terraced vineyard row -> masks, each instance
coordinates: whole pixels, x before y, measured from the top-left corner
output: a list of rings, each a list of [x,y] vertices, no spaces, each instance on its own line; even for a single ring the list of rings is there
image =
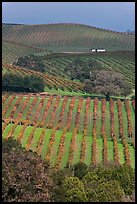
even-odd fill
[[[10,71],[11,72],[15,73],[19,73],[25,75],[35,74],[35,75],[39,76],[44,79],[45,83],[45,87],[46,86],[49,88],[53,88],[58,89],[58,88],[63,90],[74,91],[83,91],[83,85],[81,83],[72,81],[64,78],[58,77],[60,76],[56,77],[48,74],[46,74],[36,71],[31,70],[24,68],[19,67],[14,65],[4,64],[2,66],[4,72],[3,74]]]
[[[2,97],[2,111],[3,125],[2,129],[3,133],[3,138],[13,137],[18,138],[21,143],[28,149],[32,147],[32,149],[42,155],[42,157],[50,160],[52,166],[56,165],[63,167],[68,163],[70,164],[75,163],[81,160],[88,164],[92,163],[95,165],[102,162],[106,163],[110,161],[117,164],[126,162],[134,167],[135,135],[135,101],[124,100],[126,102],[121,102],[120,100],[114,101],[111,99],[109,103],[104,99],[100,102],[96,97],[93,101],[89,98],[86,100],[76,97],[68,98],[67,96],[63,97],[42,97],[37,96],[35,97],[19,95],[12,95],[4,94]]]
[[[28,46],[32,46],[36,47],[45,48],[54,51],[89,51],[91,47],[102,47],[106,49],[111,51],[118,50],[135,50],[135,35],[126,34],[126,33],[115,32],[90,26],[83,25],[79,24],[66,24],[60,23],[62,24],[28,25],[13,25],[3,24],[2,28],[3,40],[8,40],[14,42],[21,43]]]
[[[82,161],[88,165],[92,164],[97,165],[101,163],[107,164],[108,163],[115,163],[115,165],[126,163],[130,165],[134,168],[135,162],[135,149],[129,144],[125,145],[123,142],[119,142],[115,137],[110,141],[107,137],[105,141],[105,139],[101,137],[96,138],[91,135],[90,136],[86,136],[77,133],[76,127],[72,132],[67,132],[66,127],[62,130],[57,130],[56,128],[50,129],[46,128],[42,128],[36,125],[31,127],[27,121],[22,126],[15,122],[15,124],[10,123],[10,120],[6,120],[2,125],[3,139],[7,139],[11,137],[17,140],[21,143],[23,148],[30,149],[35,152],[41,155],[42,159],[46,159],[50,161],[51,166],[56,166],[59,168],[63,168],[67,166],[67,165],[71,165],[76,163]],[[128,150],[126,153],[126,149]]]

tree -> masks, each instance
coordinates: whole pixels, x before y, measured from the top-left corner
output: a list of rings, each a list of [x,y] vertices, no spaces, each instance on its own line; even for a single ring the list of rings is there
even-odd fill
[[[82,181],[83,181],[84,186],[87,198],[88,198],[88,201],[93,202],[117,202],[121,201],[122,197],[124,193],[124,192],[118,181],[106,178],[105,178],[104,174],[100,173],[102,174],[98,175],[99,172],[103,170],[104,169],[100,169],[98,170],[93,170],[93,172],[88,172],[84,177]]]
[[[41,61],[40,61],[39,57],[32,55],[28,56],[26,56],[20,57],[18,58],[17,62],[14,62],[13,65],[21,66],[22,67],[33,70],[43,72],[45,72],[45,66],[43,62]]]
[[[89,80],[84,82],[86,83],[85,84],[84,88],[86,92],[87,91],[91,93],[98,93],[103,94],[105,95],[107,100],[109,100],[111,94],[112,95],[118,95],[116,96],[123,95],[128,95],[131,91],[131,87],[125,80],[124,76],[119,73],[118,73],[111,71],[103,70],[99,70],[101,71],[94,71],[90,79],[90,83]]]
[[[81,81],[82,82],[84,82],[84,80],[89,79],[92,74],[93,71],[96,70],[100,70],[102,69],[102,65],[98,62],[97,61],[92,59],[85,61],[80,57],[78,58],[74,58],[74,60],[68,64],[66,65],[65,69],[65,73],[67,73],[71,78],[71,80],[77,79]]]
[[[114,179],[118,181],[123,189],[124,189],[124,191],[127,195],[131,195],[132,193],[135,189],[135,173],[132,167],[125,164],[121,166],[115,168],[112,174],[112,179]]]
[[[65,180],[63,186],[62,184],[62,189],[65,196],[65,200],[63,201],[70,202],[86,202],[87,200],[86,194],[84,190],[84,186],[82,182],[76,177],[67,177]]]
[[[84,163],[79,162],[79,163],[76,164],[72,167],[74,171],[74,176],[78,177],[80,179],[84,178],[83,177],[87,172],[87,165]]]

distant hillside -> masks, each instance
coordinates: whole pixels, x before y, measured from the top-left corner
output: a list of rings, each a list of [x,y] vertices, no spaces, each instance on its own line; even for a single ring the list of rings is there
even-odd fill
[[[2,61],[3,63],[7,62],[8,63],[12,63],[18,59],[19,57],[32,54],[39,54],[43,55],[42,54],[46,55],[46,54],[50,53],[49,51],[45,50],[44,50],[40,48],[35,47],[21,44],[16,42],[12,42],[3,40],[2,45]]]
[[[135,50],[135,34],[129,34],[111,31],[90,26],[78,24],[64,23],[58,24],[30,25],[26,25],[2,24],[2,38],[7,41],[19,43],[23,45],[31,46],[46,49],[57,52],[64,51],[80,51],[89,52],[91,48],[103,48],[109,51],[131,50]]]
[[[135,36],[135,31],[131,31],[129,28],[127,31],[128,34],[134,34]]]

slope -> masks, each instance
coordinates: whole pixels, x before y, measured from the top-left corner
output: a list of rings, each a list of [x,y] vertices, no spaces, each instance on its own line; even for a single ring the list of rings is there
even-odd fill
[[[3,24],[2,28],[2,32],[3,40],[6,40],[14,42],[21,43],[25,45],[37,47],[59,52],[64,51],[88,51],[92,48],[103,48],[109,51],[120,50],[135,50],[135,34],[129,34],[111,31],[90,26],[78,24],[70,23],[57,23],[59,24],[29,25],[15,25]]]

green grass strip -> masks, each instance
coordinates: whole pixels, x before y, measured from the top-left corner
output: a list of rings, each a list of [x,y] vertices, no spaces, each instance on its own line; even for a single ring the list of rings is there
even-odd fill
[[[11,111],[12,111],[15,104],[17,100],[17,98],[13,98],[15,99],[10,103],[12,104],[9,104],[9,106],[5,116],[5,118],[8,118],[10,115]]]
[[[82,134],[78,134],[77,133],[76,138],[74,146],[74,150],[73,155],[72,165],[78,163],[80,161],[81,151],[81,147],[83,136]]]
[[[51,134],[53,130],[51,129],[46,129],[45,137],[43,141],[41,155],[42,159],[46,159],[45,158],[48,148],[48,144]]]
[[[70,131],[73,131],[75,127],[76,115],[79,101],[77,98],[74,105],[74,108],[72,114],[72,118],[71,122]]]
[[[56,131],[54,144],[53,145],[51,152],[50,158],[50,162],[51,166],[54,166],[55,165],[58,153],[58,151],[61,135],[62,135],[62,131],[58,130],[59,131]]]
[[[64,128],[66,124],[67,120],[68,116],[67,118],[69,109],[70,106],[70,103],[71,99],[68,99],[67,102],[64,112],[63,119],[61,126],[61,128]]]
[[[124,164],[125,160],[124,152],[124,148],[122,143],[118,143],[118,152],[119,160],[120,164]]]
[[[45,98],[43,106],[41,110],[40,111],[39,117],[39,121],[42,121],[43,115],[45,111],[46,106],[49,99],[50,98]]]
[[[30,99],[24,111],[23,110],[22,119],[25,120],[26,119],[28,111],[29,111],[30,105],[31,105],[34,98],[30,98]]]
[[[30,115],[31,113],[30,120],[31,121],[33,121],[37,114],[36,111],[39,105],[41,99],[38,97],[36,102],[32,109]]]
[[[52,101],[52,104],[51,104],[49,109],[48,110],[47,116],[45,120],[45,122],[47,125],[50,120],[54,107],[56,99],[55,97]]]
[[[23,127],[23,125],[17,125],[17,126],[13,134],[13,138],[16,139],[17,139],[17,138]]]
[[[11,96],[8,96],[5,101],[3,105],[2,103],[2,112],[10,99],[11,97]]]
[[[92,143],[93,139],[92,136],[87,136],[86,139],[86,143],[85,156],[84,162],[86,165],[90,165],[91,164],[92,156]]]
[[[35,151],[40,137],[41,131],[42,133],[42,128],[37,128],[35,132],[34,137],[33,137],[30,149],[33,151]]]
[[[54,128],[56,126],[59,119],[59,117],[61,110],[63,102],[63,99],[60,99],[59,104],[57,108],[55,116],[55,120],[53,122]]]
[[[106,103],[106,113],[105,124],[105,128],[107,139],[110,139],[110,105],[108,100]]]
[[[20,112],[22,107],[25,102],[26,99],[24,97],[20,103],[19,107],[17,109],[14,113],[13,119],[14,118],[15,119],[18,115]]]
[[[114,129],[117,139],[119,138],[119,125],[118,112],[116,101],[114,101]]]
[[[33,127],[31,126],[27,126],[24,132],[22,139],[21,140],[22,146],[24,149],[26,145],[31,132]]]
[[[94,101],[92,100],[91,99],[89,112],[87,124],[87,134],[88,136],[92,135],[93,121],[93,115]]]
[[[113,162],[114,162],[114,148],[113,141],[107,141],[107,148],[108,154],[107,152],[108,156],[108,161]]]
[[[80,116],[79,129],[78,128],[79,134],[83,134],[84,126],[85,112],[86,104],[86,100],[84,100],[82,106]]]
[[[126,110],[125,105],[126,104],[122,103],[122,114],[123,124],[123,128],[124,136],[126,139],[127,141],[128,139],[128,123],[127,114]]]
[[[102,103],[100,100],[98,103],[97,119],[96,124],[96,130],[97,138],[100,138],[101,137],[101,133],[102,119]]]
[[[135,148],[134,150],[133,146],[129,145],[129,149],[130,155],[131,165],[134,170],[135,168]]]
[[[8,124],[5,129],[3,133],[2,134],[3,139],[5,139],[7,136],[9,132],[14,124]]]
[[[132,102],[130,100],[130,104],[131,116],[131,122],[133,131],[133,135],[135,135],[135,112],[132,105]]]
[[[67,132],[66,135],[64,145],[64,154],[62,156],[60,165],[60,169],[64,169],[62,168],[66,167],[68,160],[69,156],[70,146],[72,138],[72,133],[71,132]]]
[[[97,159],[97,164],[103,163],[103,140],[104,139],[100,138],[98,139],[97,140],[97,145],[96,143],[97,149],[96,157]]]

